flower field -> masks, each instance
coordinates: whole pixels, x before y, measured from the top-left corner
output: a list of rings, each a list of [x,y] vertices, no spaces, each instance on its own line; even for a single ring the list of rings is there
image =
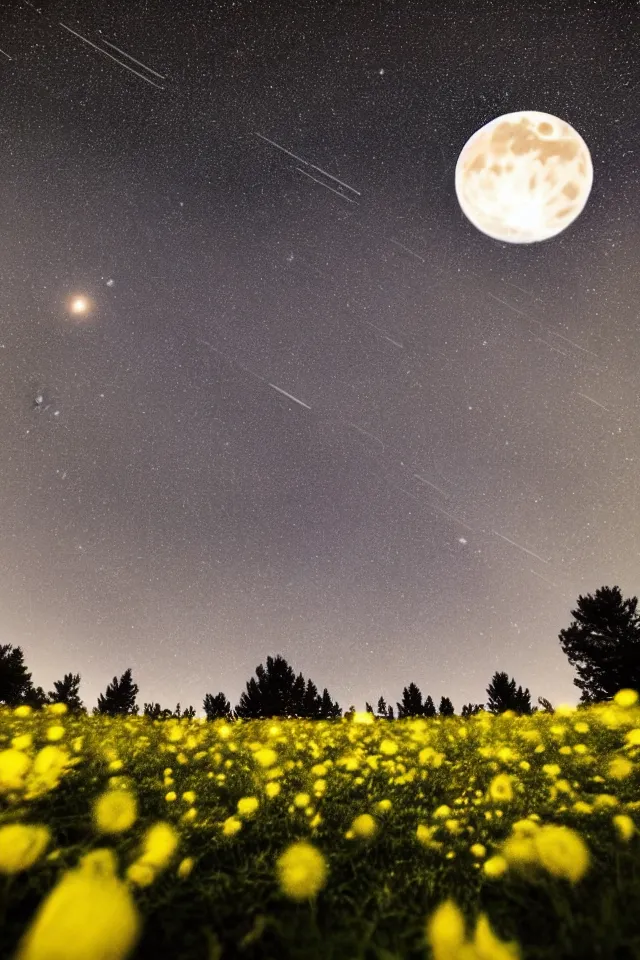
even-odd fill
[[[612,703],[578,710],[572,707],[520,717],[510,713],[387,722],[360,713],[348,720],[217,721],[71,716],[60,703],[35,712],[27,707],[0,710],[0,957],[21,960],[158,960],[224,960],[238,957],[307,960],[514,960],[518,958],[606,958],[628,960],[640,957],[640,711],[634,691],[621,691]]]

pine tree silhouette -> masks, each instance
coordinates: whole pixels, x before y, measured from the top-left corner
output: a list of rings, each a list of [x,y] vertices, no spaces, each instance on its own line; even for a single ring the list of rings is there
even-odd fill
[[[379,699],[377,707],[377,716],[383,719],[394,720],[394,714],[393,707],[390,705],[387,707],[386,701],[382,695]]]
[[[484,705],[468,703],[463,706],[461,711],[461,715],[464,719],[475,715],[484,709]]]
[[[528,714],[532,712],[529,689],[523,691],[521,685],[516,689],[515,679],[509,679],[507,672],[496,672],[493,677],[486,691],[488,698],[487,706],[489,711],[493,713],[500,713],[511,710],[519,714]]]
[[[79,696],[80,675],[69,673],[64,675],[63,681],[54,681],[54,690],[49,692],[48,699],[50,703],[63,703],[67,705],[69,712],[74,714],[87,712]]]
[[[132,682],[132,671],[129,667],[122,675],[119,681],[115,675],[112,682],[107,688],[105,694],[101,694],[98,699],[98,706],[93,710],[94,715],[104,714],[113,716],[120,715],[136,715],[139,709],[135,701],[139,690],[138,685]]]
[[[455,715],[454,707],[451,700],[447,697],[442,696],[439,707],[439,714],[442,716],[451,716]]]
[[[424,706],[422,700],[422,694],[416,684],[411,682],[408,687],[404,687],[402,695],[402,702],[397,704],[397,713],[398,719],[423,716],[424,712]]]
[[[31,676],[24,663],[24,654],[20,646],[14,647],[10,644],[0,646],[0,702],[12,708],[25,702],[25,698],[33,688]]]
[[[563,651],[578,674],[573,683],[582,691],[581,704],[595,703],[611,699],[621,688],[631,688],[640,692],[640,618],[636,612],[638,598],[623,600],[620,587],[601,587],[594,595],[579,596],[577,609],[571,611],[574,621],[569,628],[561,631],[559,637]]]
[[[538,703],[544,712],[553,713],[554,709],[550,701],[543,697],[538,697]]]
[[[366,712],[371,714],[371,715],[375,716],[375,714],[373,708],[369,702],[365,702],[365,710]]]
[[[435,717],[437,712],[430,694],[425,700],[423,708],[423,715],[426,717]]]
[[[256,669],[257,679],[251,678],[246,685],[247,689],[242,694],[235,711],[238,718],[279,717],[302,717],[324,719],[339,716],[340,707],[332,702],[325,687],[321,698],[313,681],[305,682],[301,673],[296,677],[292,668],[282,656],[278,655],[274,658],[268,656],[266,668],[261,664]]]
[[[207,720],[212,721],[216,719],[223,719],[230,720],[235,718],[230,703],[223,692],[219,692],[215,697],[210,694],[206,694],[203,702],[203,706]]]

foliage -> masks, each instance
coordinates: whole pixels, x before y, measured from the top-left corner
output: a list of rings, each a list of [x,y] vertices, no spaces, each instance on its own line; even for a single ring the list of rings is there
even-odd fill
[[[87,712],[80,699],[79,694],[80,675],[68,673],[64,677],[62,681],[54,681],[54,691],[49,692],[48,697],[48,703],[65,703],[70,712]]]
[[[21,703],[32,688],[31,676],[24,663],[24,654],[20,647],[13,648],[11,644],[0,645],[0,702],[9,706],[15,706]]]
[[[257,679],[250,678],[235,710],[237,718],[251,719],[281,717],[326,719],[338,717],[341,712],[338,704],[332,701],[325,687],[321,697],[314,683],[310,679],[305,683],[302,673],[296,677],[292,668],[282,656],[278,655],[274,658],[267,657],[266,669],[261,663],[256,669]]]
[[[119,681],[115,675],[112,682],[106,689],[106,693],[99,696],[97,707],[93,709],[94,715],[107,715],[111,716],[124,715],[136,715],[139,709],[135,701],[139,690],[138,686],[132,681],[132,671],[129,667],[122,675]]]
[[[278,957],[282,960],[421,960],[535,957],[539,960],[626,960],[640,955],[638,856],[640,852],[640,711],[637,694],[626,689],[610,704],[524,715],[484,713],[382,723],[355,711],[350,721],[187,719],[174,717],[150,726],[143,717],[71,714],[59,703],[33,712],[24,706],[0,710],[0,740],[11,747],[0,751],[0,873],[6,874],[0,911],[2,955],[13,960],[22,939],[23,958],[57,956],[126,960]]]
[[[520,685],[516,691],[515,679],[509,678],[506,672],[496,672],[486,690],[488,699],[487,706],[488,710],[493,713],[500,713],[511,710],[519,714],[530,714],[532,709],[529,689],[523,691]]]
[[[581,702],[588,704],[611,699],[619,688],[626,686],[640,690],[640,616],[636,613],[637,597],[623,601],[619,586],[603,587],[597,590],[595,595],[579,596],[577,608],[570,612],[575,619],[569,628],[561,630],[559,637],[563,651],[578,674],[573,683],[582,691]]]

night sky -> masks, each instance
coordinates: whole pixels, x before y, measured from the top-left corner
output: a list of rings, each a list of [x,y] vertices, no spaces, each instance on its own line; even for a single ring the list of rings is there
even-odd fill
[[[640,9],[636,3],[378,0],[335,2],[22,2],[4,0],[0,44],[0,642],[21,646],[34,683],[48,689],[67,672],[81,673],[80,695],[90,710],[113,677],[131,666],[143,701],[202,708],[203,695],[223,690],[234,706],[257,665],[278,652],[346,708],[384,697],[394,704],[411,680],[436,701],[482,702],[493,671],[505,670],[536,697],[576,704],[579,693],[558,640],[580,595],[618,583],[625,597],[638,594],[640,206]],[[482,235],[461,212],[454,189],[455,163],[468,137],[494,117],[524,108],[552,113],[573,125],[591,150],[595,181],[585,210],[561,235],[541,243],[507,244]],[[70,309],[75,297],[87,298],[85,314]]]

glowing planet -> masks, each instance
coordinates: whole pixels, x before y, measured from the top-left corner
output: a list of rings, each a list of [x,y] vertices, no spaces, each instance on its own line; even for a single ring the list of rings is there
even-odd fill
[[[89,304],[86,298],[80,296],[73,299],[71,303],[71,312],[75,314],[81,314],[86,313],[89,308]]]
[[[521,111],[503,115],[491,121],[474,133],[462,149],[455,169],[455,189],[461,209],[474,226],[489,237],[509,243],[531,243],[548,239],[560,233],[578,217],[586,205],[593,183],[593,165],[588,147],[576,130],[566,122],[552,115],[536,111]]]

